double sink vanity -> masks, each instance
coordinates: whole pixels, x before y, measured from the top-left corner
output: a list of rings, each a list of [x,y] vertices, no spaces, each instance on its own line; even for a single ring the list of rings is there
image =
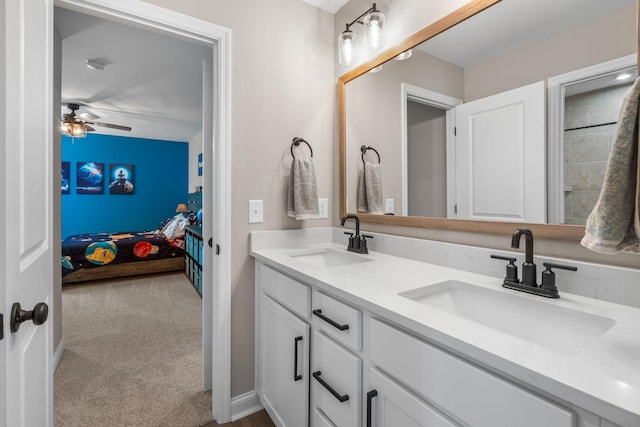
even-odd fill
[[[481,264],[500,264],[490,258],[486,249],[385,235],[374,235],[366,255],[346,251],[347,238],[339,228],[252,232],[251,254],[256,260],[256,387],[258,396],[277,426],[390,426],[591,427],[640,426],[640,309],[564,292],[563,281],[580,280],[573,272],[559,272],[557,280],[561,298],[551,299],[501,287],[504,278],[474,267]],[[640,277],[640,271],[578,262],[578,268],[596,269],[603,278],[623,281]],[[489,251],[495,254],[523,259],[521,252]],[[425,260],[425,253],[442,254]],[[424,254],[420,256],[396,256],[405,253]]]

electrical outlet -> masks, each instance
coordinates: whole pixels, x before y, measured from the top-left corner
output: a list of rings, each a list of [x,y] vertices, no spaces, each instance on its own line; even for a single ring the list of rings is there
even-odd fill
[[[394,213],[394,199],[392,198],[389,198],[385,199],[385,213]]]
[[[324,218],[328,218],[328,199],[326,198],[319,198],[319,218],[324,219]]]
[[[249,224],[256,223],[263,223],[263,200],[249,200]]]

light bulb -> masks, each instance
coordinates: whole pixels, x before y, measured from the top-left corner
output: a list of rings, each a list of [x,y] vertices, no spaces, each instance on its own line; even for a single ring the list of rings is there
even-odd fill
[[[349,30],[342,32],[339,38],[339,63],[343,65],[350,65],[354,61],[355,57],[355,48],[354,44],[355,40],[355,34]]]
[[[385,17],[383,13],[378,11],[370,12],[364,19],[365,31],[365,36],[364,43],[366,48],[374,50],[377,50],[384,47],[385,43],[384,34],[384,29]]]

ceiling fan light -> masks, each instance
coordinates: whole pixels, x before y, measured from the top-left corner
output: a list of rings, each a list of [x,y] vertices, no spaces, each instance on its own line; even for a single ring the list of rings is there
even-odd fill
[[[105,64],[105,63],[95,59],[86,59],[85,62],[86,67],[93,70],[100,71],[104,70]]]

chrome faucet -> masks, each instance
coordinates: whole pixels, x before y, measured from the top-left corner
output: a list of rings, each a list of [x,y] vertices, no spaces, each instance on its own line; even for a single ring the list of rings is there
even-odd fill
[[[532,231],[526,228],[514,230],[512,237],[511,247],[515,249],[519,248],[521,236],[525,235],[525,260],[522,265],[523,267],[523,278],[521,283],[518,278],[517,268],[515,265],[516,258],[495,255],[491,255],[491,258],[510,261],[506,268],[506,276],[503,282],[502,286],[506,288],[517,290],[550,298],[559,298],[558,290],[555,284],[555,273],[550,269],[555,268],[573,271],[577,271],[577,267],[545,262],[543,265],[547,268],[542,274],[542,283],[539,287],[536,280],[536,265],[533,261],[533,236]]]
[[[367,235],[360,235],[360,221],[357,215],[344,215],[341,220],[341,226],[344,226],[346,221],[349,219],[353,219],[355,222],[355,233],[345,232],[344,234],[350,235],[347,249],[349,251],[366,254],[368,252],[366,238],[373,238],[373,236]]]

